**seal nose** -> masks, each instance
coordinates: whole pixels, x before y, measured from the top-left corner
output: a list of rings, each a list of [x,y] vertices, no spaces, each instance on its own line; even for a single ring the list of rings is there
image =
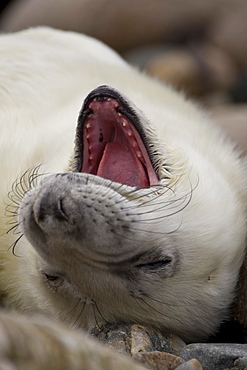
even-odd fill
[[[50,219],[57,220],[63,222],[69,222],[69,217],[65,210],[64,203],[64,196],[57,194],[53,191],[45,191],[36,201],[33,208],[34,214],[34,218],[37,224],[40,226]]]

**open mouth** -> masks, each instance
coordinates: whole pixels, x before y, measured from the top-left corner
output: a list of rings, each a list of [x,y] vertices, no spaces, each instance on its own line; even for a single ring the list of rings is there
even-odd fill
[[[78,172],[92,174],[116,182],[138,188],[151,186],[156,184],[160,181],[154,170],[154,164],[148,141],[137,113],[132,109],[119,92],[107,86],[100,86],[88,95],[85,101],[79,116],[76,139]]]

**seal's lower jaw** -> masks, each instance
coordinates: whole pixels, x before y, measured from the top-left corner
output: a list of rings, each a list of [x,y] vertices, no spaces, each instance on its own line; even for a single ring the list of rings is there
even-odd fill
[[[142,119],[134,109],[118,91],[107,86],[100,86],[88,95],[85,101],[79,116],[76,141],[76,151],[77,167],[76,172],[88,173],[116,182],[138,188],[147,187],[158,184],[159,180],[154,170],[154,156],[150,148],[149,143],[142,126]]]

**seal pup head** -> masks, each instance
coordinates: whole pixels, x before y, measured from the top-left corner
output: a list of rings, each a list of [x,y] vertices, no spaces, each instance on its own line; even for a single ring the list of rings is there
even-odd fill
[[[186,340],[201,340],[211,333],[225,315],[232,296],[233,285],[221,262],[215,246],[211,247],[212,237],[196,231],[191,217],[200,200],[196,197],[196,206],[193,202],[196,184],[192,184],[187,167],[187,177],[174,180],[168,157],[164,158],[164,146],[155,134],[144,115],[120,92],[107,86],[100,86],[88,95],[80,112],[75,142],[75,153],[71,161],[70,172],[48,176],[26,194],[19,208],[19,224],[24,234],[37,253],[37,267],[40,283],[44,292],[41,299],[47,298],[42,311],[55,312],[57,316],[73,324],[86,327],[102,321],[137,322],[171,330]]]

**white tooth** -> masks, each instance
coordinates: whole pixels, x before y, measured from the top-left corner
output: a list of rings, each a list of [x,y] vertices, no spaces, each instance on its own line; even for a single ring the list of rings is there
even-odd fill
[[[127,122],[123,121],[122,123],[123,127],[126,127],[127,126]]]
[[[87,123],[86,126],[86,128],[91,128],[92,127],[91,123]]]

